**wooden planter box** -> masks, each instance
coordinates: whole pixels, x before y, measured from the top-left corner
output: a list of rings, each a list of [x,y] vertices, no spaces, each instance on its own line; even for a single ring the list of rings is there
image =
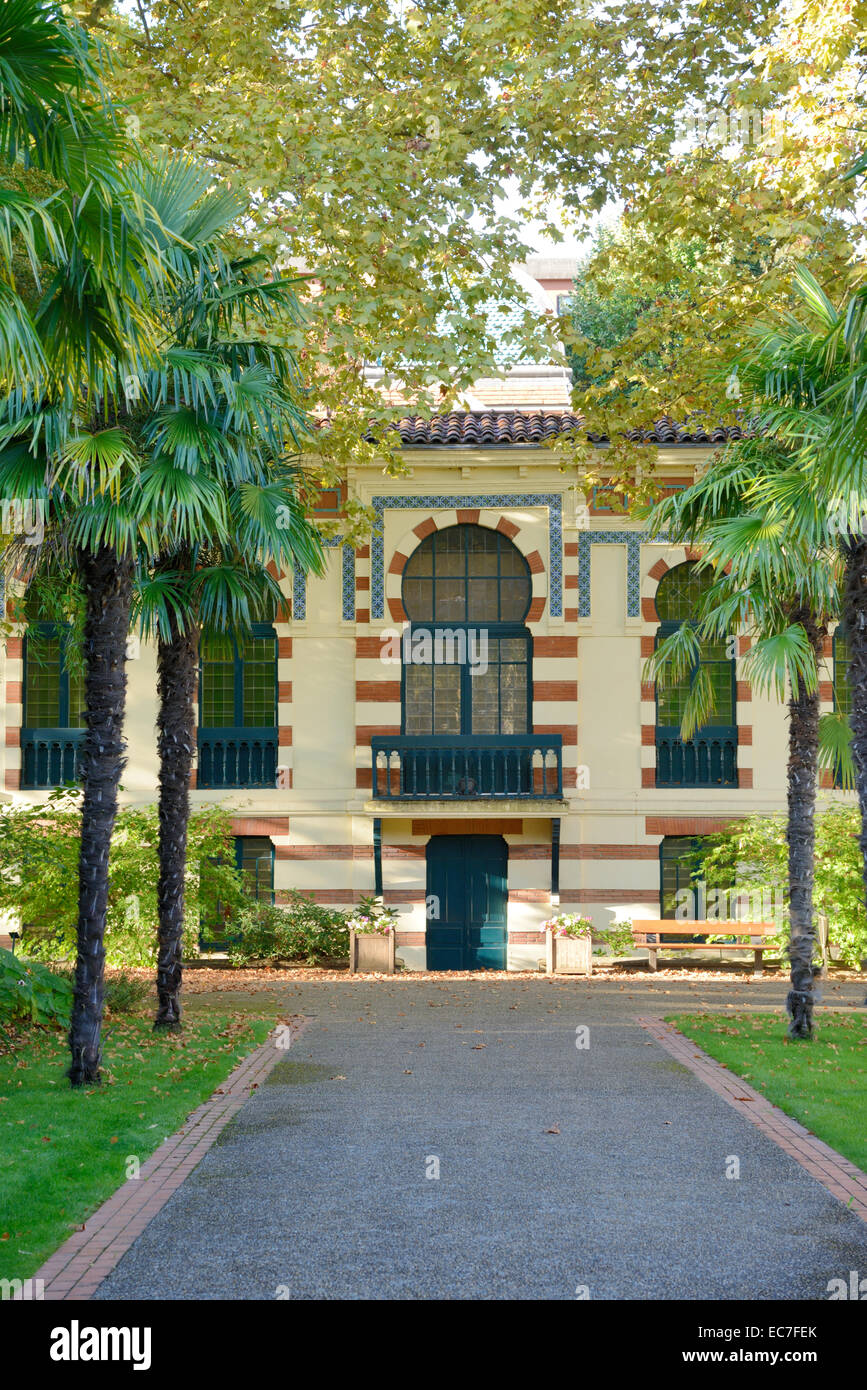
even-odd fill
[[[545,933],[547,938],[546,959],[546,971],[547,975],[560,974],[575,974],[588,976],[592,974],[592,942],[589,937],[577,938],[561,936],[549,931]]]
[[[395,974],[395,935],[393,931],[386,935],[361,933],[350,930],[350,973],[372,973]]]

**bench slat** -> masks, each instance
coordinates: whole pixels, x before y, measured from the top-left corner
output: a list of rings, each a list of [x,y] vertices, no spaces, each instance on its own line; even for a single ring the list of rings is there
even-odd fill
[[[663,952],[678,950],[730,950],[753,951],[761,953],[774,953],[779,949],[773,946],[726,943],[685,943],[636,941],[634,945]]]
[[[677,935],[706,936],[717,935],[746,936],[764,936],[775,935],[778,929],[774,923],[755,922],[721,921],[715,923],[684,921],[678,922],[671,919],[640,919],[632,922],[632,934]]]

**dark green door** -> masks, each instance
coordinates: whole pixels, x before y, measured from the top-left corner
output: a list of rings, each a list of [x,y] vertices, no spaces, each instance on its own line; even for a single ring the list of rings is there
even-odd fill
[[[432,970],[505,970],[507,946],[507,874],[508,852],[506,843],[501,836],[443,836],[434,836],[427,845],[427,969]]]

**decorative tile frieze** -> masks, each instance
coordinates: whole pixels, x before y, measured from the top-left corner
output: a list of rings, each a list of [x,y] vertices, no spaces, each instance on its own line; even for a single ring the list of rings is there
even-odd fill
[[[355,616],[355,551],[353,547],[342,542],[340,537],[323,538],[323,545],[328,548],[342,547],[341,589],[342,593],[342,618],[347,621],[353,621]],[[292,617],[294,621],[304,621],[306,617],[306,576],[304,571],[295,568],[293,575]]]
[[[371,544],[371,618],[383,619],[385,606],[384,549],[383,531],[384,513],[388,509],[439,511],[448,509],[493,508],[508,510],[515,507],[546,507],[549,515],[549,611],[552,617],[562,617],[562,499],[560,494],[492,494],[488,495],[436,495],[414,496],[387,495],[371,498],[376,519]]]
[[[651,537],[640,530],[584,530],[579,533],[578,544],[578,559],[579,617],[588,619],[591,615],[591,548],[593,544],[624,544],[627,548],[627,616],[631,618],[641,617],[641,544],[656,544],[668,542],[668,535],[663,532]]]

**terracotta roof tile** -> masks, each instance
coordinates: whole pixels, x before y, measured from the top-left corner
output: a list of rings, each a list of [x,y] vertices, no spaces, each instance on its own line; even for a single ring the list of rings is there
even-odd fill
[[[387,428],[399,431],[402,445],[412,447],[429,446],[450,447],[493,446],[519,444],[539,444],[550,438],[583,431],[582,417],[571,411],[546,409],[508,410],[491,409],[482,411],[455,411],[429,418],[409,414]],[[661,417],[651,428],[635,428],[625,432],[625,437],[632,442],[665,445],[716,445],[744,436],[741,425],[718,425],[680,424],[667,417]],[[586,437],[593,443],[607,443],[607,437],[590,432]],[[375,443],[376,432],[371,429],[365,437]]]

